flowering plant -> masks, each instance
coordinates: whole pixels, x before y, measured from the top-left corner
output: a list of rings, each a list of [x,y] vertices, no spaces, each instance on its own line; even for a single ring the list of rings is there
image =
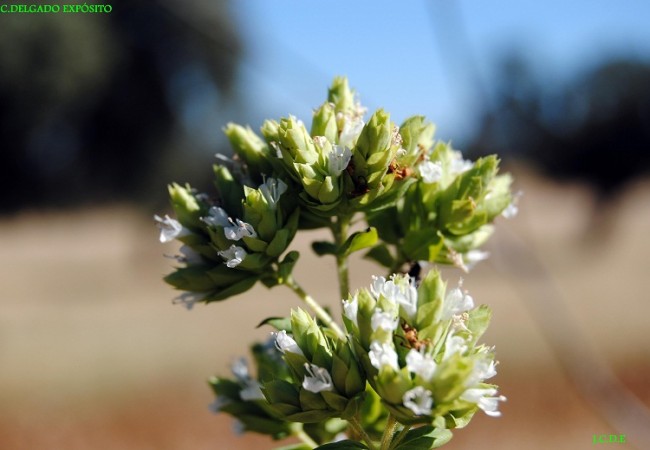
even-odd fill
[[[479,249],[493,231],[492,222],[498,215],[511,216],[516,212],[508,175],[498,175],[498,160],[494,155],[471,162],[446,143],[433,141],[434,125],[417,115],[396,126],[385,111],[379,109],[365,122],[365,111],[343,77],[334,79],[326,102],[315,111],[310,130],[294,116],[262,124],[262,138],[249,128],[230,123],[224,128],[235,153],[231,159],[220,155],[214,168],[217,198],[174,183],[168,189],[176,218],[154,216],[161,230],[160,242],[181,241],[179,264],[164,280],[182,292],[174,301],[190,309],[196,304],[220,301],[244,292],[260,281],[269,288],[284,285],[297,294],[307,307],[292,310],[289,317],[267,319],[262,323],[274,329],[268,341],[251,346],[255,370],[241,357],[232,366],[232,377],[214,377],[209,381],[216,396],[213,410],[234,416],[241,431],[259,433],[278,439],[294,436],[302,442],[283,449],[427,449],[439,447],[452,438],[451,429],[465,427],[477,410],[499,417],[497,387],[485,381],[497,374],[493,348],[477,343],[490,321],[490,308],[476,305],[461,283],[449,290],[434,264],[451,264],[465,271],[488,254]],[[299,285],[291,274],[300,254],[288,249],[298,229],[329,228],[333,240],[311,244],[317,255],[333,255],[337,264],[343,327]],[[368,288],[349,292],[348,256],[359,250],[386,269],[389,277],[374,276]],[[351,233],[353,223],[367,224]]]

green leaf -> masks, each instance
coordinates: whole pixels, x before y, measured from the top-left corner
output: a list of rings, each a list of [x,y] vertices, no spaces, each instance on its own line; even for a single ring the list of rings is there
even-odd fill
[[[315,253],[319,256],[328,255],[333,255],[337,254],[337,247],[334,243],[325,241],[313,241],[312,244],[312,248]]]
[[[281,282],[285,280],[290,276],[295,265],[300,255],[298,251],[290,251],[279,264],[278,274]]]
[[[373,227],[370,227],[365,230],[353,233],[346,241],[343,245],[339,252],[348,257],[350,254],[363,249],[371,247],[377,243],[378,239],[377,229]]]
[[[340,441],[327,444],[318,447],[314,450],[340,450],[361,449],[368,449],[368,447],[362,443],[350,440],[343,440],[345,441]]]
[[[269,325],[276,329],[276,330],[280,331],[284,330],[290,333],[292,329],[291,326],[291,322],[290,318],[286,317],[269,317],[260,322],[255,328],[259,328],[265,325]]]
[[[207,303],[214,301],[218,301],[223,300],[228,298],[242,293],[250,289],[257,281],[259,277],[252,276],[234,284],[224,289],[206,296],[204,300]]]
[[[423,426],[421,427],[410,430],[402,441],[396,446],[394,450],[427,450],[440,447],[448,442],[452,437],[451,430],[435,428],[431,426]]]

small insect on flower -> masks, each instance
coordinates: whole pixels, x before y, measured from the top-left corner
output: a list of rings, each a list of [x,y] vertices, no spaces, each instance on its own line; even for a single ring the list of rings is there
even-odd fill
[[[431,340],[427,339],[420,340],[418,337],[418,330],[414,327],[410,326],[406,321],[402,321],[401,327],[404,333],[403,339],[405,340],[404,346],[419,351],[427,346],[431,344]]]
[[[387,171],[388,174],[395,173],[395,180],[400,180],[408,177],[414,174],[413,170],[409,167],[401,167],[395,158],[393,159],[389,165]]]

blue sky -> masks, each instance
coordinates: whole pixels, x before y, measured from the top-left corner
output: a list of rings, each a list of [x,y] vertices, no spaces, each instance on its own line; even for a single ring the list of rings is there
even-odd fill
[[[246,54],[242,65],[240,91],[248,106],[247,116],[241,119],[257,129],[265,117],[277,118],[291,113],[309,122],[311,110],[324,100],[327,86],[335,74],[347,75],[370,111],[383,106],[398,123],[412,114],[422,114],[438,125],[438,138],[452,139],[472,124],[480,104],[475,85],[477,79],[488,85],[497,60],[510,49],[524,53],[550,84],[563,80],[582,67],[593,65],[613,54],[650,58],[650,2],[638,0],[617,1],[593,0],[556,1],[418,0],[403,1],[333,0],[324,1],[288,0],[236,0],[231,5],[244,39]]]

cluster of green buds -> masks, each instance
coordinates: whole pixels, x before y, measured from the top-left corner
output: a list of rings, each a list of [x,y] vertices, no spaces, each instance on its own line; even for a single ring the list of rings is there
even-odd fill
[[[278,379],[263,384],[263,391],[270,404],[287,420],[295,422],[310,423],[319,422],[332,417],[347,419],[355,416],[359,411],[366,385],[366,379],[348,342],[321,325],[302,309],[291,311],[290,330],[282,329],[274,334],[276,347],[280,350],[292,376],[292,380]]]
[[[489,324],[490,312],[486,306],[475,307],[472,297],[459,286],[445,294],[445,285],[437,271],[431,270],[417,288],[408,275],[393,275],[388,281],[383,277],[374,277],[370,289],[362,289],[343,301],[344,323],[370,383],[394,417],[402,424],[429,424],[441,428],[465,427],[477,409],[482,409],[487,415],[498,416],[497,405],[504,397],[496,396],[496,386],[484,382],[496,374],[494,356],[491,349],[476,343]]]
[[[198,193],[190,187],[174,184],[169,187],[171,200],[177,219],[154,216],[160,228],[160,241],[164,243],[175,240],[181,241],[180,254],[174,257],[181,265],[165,277],[165,281],[183,292],[175,301],[183,304],[189,309],[197,302],[208,302],[222,300],[250,289],[259,280],[270,286],[277,283],[290,272],[297,257],[296,253],[289,253],[281,262],[280,258],[292,240],[298,228],[299,210],[296,206],[295,199],[287,190],[287,185],[282,180],[269,177],[255,188],[243,184],[232,176],[227,167],[215,165],[216,183],[220,194],[218,203],[213,201],[206,195]]]
[[[419,116],[410,117],[399,128],[382,109],[365,121],[365,112],[344,78],[335,78],[325,103],[315,110],[310,130],[296,117],[265,121],[258,136],[251,128],[229,123],[224,130],[233,148],[232,158],[220,155],[214,168],[217,199],[174,183],[168,188],[176,218],[155,216],[162,242],[181,241],[180,254],[173,257],[179,265],[164,279],[183,293],[174,300],[190,309],[197,302],[208,303],[241,294],[259,281],[268,287],[283,284],[297,294],[318,318],[301,309],[294,309],[289,318],[274,318],[263,321],[276,329],[268,343],[253,345],[254,372],[242,358],[232,364],[232,377],[215,377],[209,381],[217,397],[212,410],[235,416],[238,430],[264,434],[276,439],[293,436],[304,442],[284,448],[294,450],[323,449],[424,450],[441,446],[451,438],[451,429],[464,427],[479,409],[491,416],[500,416],[497,386],[486,382],[497,373],[493,349],[477,343],[489,323],[490,311],[486,306],[475,307],[472,297],[461,286],[448,290],[437,269],[429,270],[420,283],[417,269],[447,263],[465,270],[487,255],[479,249],[492,233],[492,223],[499,215],[509,217],[516,213],[516,197],[510,193],[511,177],[498,174],[498,158],[490,156],[470,162],[448,144],[434,141],[435,126]],[[291,272],[300,254],[288,249],[298,229],[330,228],[334,241],[311,243],[317,255],[335,255],[344,329],[297,283]],[[348,256],[360,250],[370,249],[366,256],[389,269],[390,278],[374,277],[370,288],[349,293]],[[349,234],[352,224],[364,219],[368,226]],[[408,266],[412,275],[400,274]]]
[[[400,129],[403,140],[405,165],[413,168],[418,178],[417,183],[411,185],[405,195],[389,208],[367,214],[368,223],[378,228],[383,243],[372,250],[369,256],[392,270],[397,270],[403,263],[420,261],[430,263],[454,264],[466,271],[474,264],[488,256],[486,252],[479,250],[493,232],[492,222],[499,215],[509,218],[517,214],[516,199],[510,192],[511,178],[508,174],[498,176],[498,158],[493,155],[472,162],[464,159],[460,152],[452,148],[450,144],[433,141],[434,125],[417,116],[407,120]]]

